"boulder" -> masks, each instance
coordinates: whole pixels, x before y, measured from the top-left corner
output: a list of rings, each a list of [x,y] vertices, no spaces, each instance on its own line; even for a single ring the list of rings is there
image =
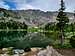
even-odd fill
[[[41,50],[43,48],[31,48],[32,53],[33,52],[37,52]]]
[[[44,50],[39,51],[37,54],[37,56],[64,56],[62,55],[55,50],[52,46],[46,46],[48,47]]]

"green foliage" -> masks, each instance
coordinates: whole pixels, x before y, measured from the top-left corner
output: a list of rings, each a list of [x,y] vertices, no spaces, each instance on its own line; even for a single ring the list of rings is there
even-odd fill
[[[58,21],[57,26],[60,30],[61,32],[61,30],[64,31],[64,28],[66,24],[67,23],[69,22],[68,16],[67,18],[65,11],[64,13],[65,7],[64,9],[64,4],[63,0],[61,0],[61,8],[60,9],[56,20]]]
[[[28,27],[24,22],[22,23],[11,20],[7,21],[9,22],[0,22],[0,29],[8,29],[6,28],[11,29],[27,29]]]
[[[8,50],[8,52],[6,52],[10,55],[13,55],[14,54],[13,51],[13,47],[9,47]]]
[[[69,44],[64,44],[62,47],[61,44],[56,44],[52,46],[55,48],[71,48],[73,47]]]
[[[62,11],[60,11],[57,17],[57,21],[59,21],[57,24],[58,28],[62,29],[61,28],[63,27],[64,28],[67,22],[68,24],[69,20],[65,13]]]
[[[74,49],[75,47],[75,36],[72,36],[70,40],[70,43]]]
[[[44,33],[46,37],[51,38],[54,40],[58,39],[59,33],[57,32],[46,32]]]
[[[48,30],[46,31],[53,30],[51,31],[55,30],[55,26],[56,27],[55,23],[49,23],[45,25],[45,30]]]
[[[61,0],[61,8],[60,9],[56,20],[58,21],[57,26],[59,28],[60,32],[60,36],[61,40],[60,38],[61,43],[60,43],[62,47],[64,44],[64,29],[65,25],[69,22],[68,16],[67,18],[65,11],[64,13],[65,8],[63,0]]]

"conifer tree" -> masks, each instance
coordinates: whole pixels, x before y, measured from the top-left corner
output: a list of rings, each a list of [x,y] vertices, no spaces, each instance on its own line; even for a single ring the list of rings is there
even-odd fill
[[[58,21],[57,25],[60,31],[60,41],[62,43],[60,43],[62,47],[64,44],[64,28],[65,26],[69,21],[68,17],[67,17],[65,12],[64,11],[65,9],[64,2],[65,1],[61,0],[61,9],[60,7],[57,17],[56,21],[57,20]]]
[[[74,37],[74,25],[75,21],[74,23],[75,17],[75,12],[74,10],[74,15],[73,22],[71,23],[73,35]]]

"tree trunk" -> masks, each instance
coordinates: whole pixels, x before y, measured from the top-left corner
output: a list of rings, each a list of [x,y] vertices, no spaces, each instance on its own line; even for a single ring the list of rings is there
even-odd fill
[[[74,29],[73,24],[71,24],[72,28],[73,35],[74,37]]]
[[[62,47],[64,44],[64,33],[62,28],[61,32],[60,43]]]

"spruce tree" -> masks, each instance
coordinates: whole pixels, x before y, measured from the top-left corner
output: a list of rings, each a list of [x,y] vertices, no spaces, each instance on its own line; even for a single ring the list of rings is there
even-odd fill
[[[65,9],[64,2],[65,1],[61,0],[61,9],[60,7],[57,17],[56,21],[57,20],[58,21],[57,25],[60,31],[60,41],[62,43],[60,43],[62,47],[64,44],[64,28],[65,26],[69,21],[68,17],[67,17],[65,12],[64,11]]]
[[[73,35],[74,37],[74,25],[75,21],[74,23],[75,17],[75,10],[74,13],[74,17],[72,23],[71,23]]]

